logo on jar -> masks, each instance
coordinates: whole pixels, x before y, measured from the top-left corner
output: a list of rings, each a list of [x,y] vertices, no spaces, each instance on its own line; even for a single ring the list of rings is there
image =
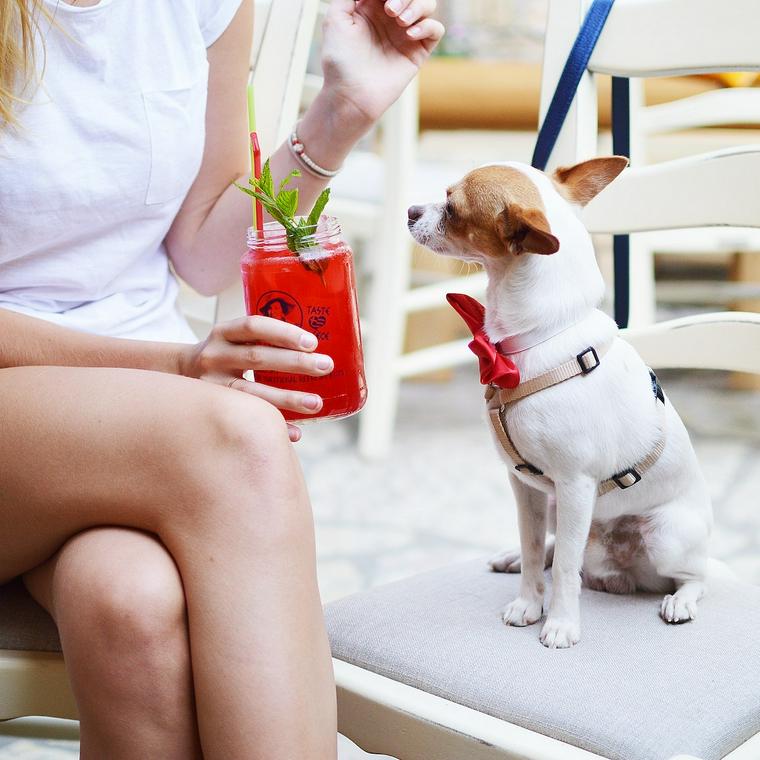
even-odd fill
[[[257,303],[257,312],[262,315],[299,326],[303,325],[303,311],[297,300],[287,293],[282,291],[268,291],[261,295]]]
[[[309,325],[313,330],[318,330],[324,327],[327,321],[326,316],[312,316],[309,320]]]

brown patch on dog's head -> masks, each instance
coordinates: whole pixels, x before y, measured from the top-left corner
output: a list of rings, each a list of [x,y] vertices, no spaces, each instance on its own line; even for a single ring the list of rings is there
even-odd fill
[[[445,227],[446,236],[488,256],[499,257],[508,252],[518,255],[523,253],[552,254],[559,250],[559,241],[552,233],[544,211],[544,206],[538,189],[525,174],[514,168],[505,166],[488,166],[471,172],[448,190],[443,222]]]
[[[559,191],[568,201],[585,206],[619,175],[628,165],[628,159],[619,155],[591,159],[569,167],[557,168],[552,177]]]

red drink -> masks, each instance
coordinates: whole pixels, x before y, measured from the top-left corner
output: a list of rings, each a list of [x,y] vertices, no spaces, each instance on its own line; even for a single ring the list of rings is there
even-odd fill
[[[282,410],[286,420],[302,420],[346,417],[361,409],[367,398],[352,253],[342,238],[340,228],[334,218],[323,218],[316,233],[306,238],[302,251],[298,257],[288,247],[283,228],[277,223],[266,224],[263,235],[252,228],[248,234],[248,250],[241,260],[241,266],[247,314],[268,316],[292,323],[313,333],[319,341],[316,351],[331,356],[335,368],[330,375],[319,377],[270,371],[255,371],[255,377],[258,382],[285,389],[318,394],[324,401],[320,412],[312,415]]]

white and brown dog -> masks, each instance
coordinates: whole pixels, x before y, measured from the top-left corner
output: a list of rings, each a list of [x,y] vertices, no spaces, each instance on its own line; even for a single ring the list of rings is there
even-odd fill
[[[409,209],[409,227],[416,241],[437,253],[483,264],[488,276],[483,339],[519,370],[520,384],[490,388],[486,395],[496,439],[508,465],[518,508],[521,552],[508,552],[491,561],[494,571],[522,572],[520,595],[505,608],[503,622],[523,627],[543,617],[544,569],[552,563],[552,597],[539,640],[550,648],[572,647],[580,639],[580,582],[594,589],[627,594],[637,589],[665,593],[660,612],[668,624],[692,620],[705,587],[712,512],[707,490],[684,424],[635,350],[617,336],[617,325],[598,308],[605,289],[590,237],[576,213],[621,173],[628,162],[621,156],[589,160],[550,176],[521,163],[492,164],[472,171],[447,191],[445,201]]]

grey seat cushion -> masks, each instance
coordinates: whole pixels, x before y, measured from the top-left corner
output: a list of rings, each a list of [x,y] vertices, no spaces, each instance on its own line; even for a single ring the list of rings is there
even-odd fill
[[[34,651],[61,652],[61,647],[57,629],[51,617],[27,592],[21,581],[17,579],[10,583],[0,586],[0,649]]]
[[[502,609],[517,593],[520,576],[488,572],[484,560],[446,567],[340,600],[325,608],[334,657],[482,712],[616,760],[659,760],[683,753],[710,760],[719,759],[760,730],[760,587],[725,583],[702,601],[697,621],[669,627],[658,618],[660,597],[649,595],[616,596],[584,589],[582,596],[582,641],[570,650],[548,650],[537,641],[541,623],[524,628],[508,628],[499,620]]]

